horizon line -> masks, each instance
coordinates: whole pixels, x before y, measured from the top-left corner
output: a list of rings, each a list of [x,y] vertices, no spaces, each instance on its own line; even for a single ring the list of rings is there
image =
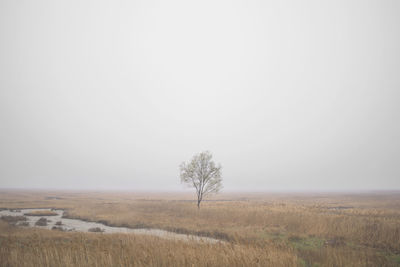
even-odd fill
[[[0,191],[42,191],[53,191],[76,192],[122,192],[145,193],[180,193],[184,194],[193,192],[189,189],[176,190],[170,189],[171,190],[155,189],[139,189],[113,188],[109,189],[101,188],[85,188],[81,189],[73,188],[62,188],[28,187],[24,188],[18,187],[0,187]],[[391,189],[325,189],[289,189],[285,190],[281,189],[250,190],[246,189],[234,189],[224,190],[216,194],[233,193],[400,193],[400,189]]]

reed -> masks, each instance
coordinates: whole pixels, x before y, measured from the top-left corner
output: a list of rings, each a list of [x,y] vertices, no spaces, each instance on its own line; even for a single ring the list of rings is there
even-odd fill
[[[229,245],[240,255],[252,257],[245,265],[254,265],[255,255],[265,262],[282,262],[291,266],[294,260],[299,265],[310,266],[314,264],[325,266],[400,266],[400,193],[348,194],[223,194],[204,202],[199,212],[191,194],[153,194],[117,192],[0,192],[0,208],[62,208],[67,210],[67,216],[86,220],[103,222],[110,225],[137,228],[158,228],[183,233],[197,234],[227,240]],[[178,243],[182,246],[189,246],[190,256],[205,262],[197,261],[196,265],[210,263],[201,256],[208,245],[199,246],[200,250],[195,250],[196,244]],[[159,242],[165,246],[178,246],[176,242],[150,238],[152,246]],[[222,248],[210,246],[215,253],[228,253]],[[223,266],[232,265],[232,262],[217,262]],[[237,266],[244,262],[241,258],[236,258]],[[168,261],[166,265],[181,265],[181,261],[177,264]],[[105,237],[121,240],[122,236]],[[273,258],[263,258],[265,253]],[[57,233],[62,235],[71,233]],[[179,258],[172,258],[178,262]]]
[[[298,261],[296,256],[288,250],[270,248],[267,250],[255,247],[218,244],[197,243],[166,240],[154,237],[128,234],[115,234],[65,233],[56,231],[36,229],[11,229],[0,222],[0,262],[2,266],[138,266],[267,266],[295,266]]]

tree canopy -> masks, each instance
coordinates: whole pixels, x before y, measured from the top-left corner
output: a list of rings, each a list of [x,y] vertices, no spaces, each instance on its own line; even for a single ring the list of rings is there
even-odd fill
[[[195,155],[188,163],[183,162],[180,166],[180,174],[181,182],[195,188],[197,197],[197,205],[200,209],[200,204],[203,199],[207,196],[214,193],[218,193],[222,188],[221,165],[219,164],[217,165],[212,159],[212,155],[209,151],[205,151]]]

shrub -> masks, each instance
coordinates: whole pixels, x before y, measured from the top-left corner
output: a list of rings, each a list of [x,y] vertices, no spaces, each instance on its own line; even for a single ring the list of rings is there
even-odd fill
[[[1,216],[1,218],[0,219],[9,223],[15,223],[21,221],[25,221],[28,219],[24,216],[16,216],[4,215],[6,216]]]
[[[27,227],[29,226],[29,222],[23,221],[25,222],[22,222],[18,223],[18,226],[22,226]]]
[[[65,231],[65,229],[59,226],[54,226],[53,225],[52,230]]]
[[[88,229],[89,232],[104,232],[104,230],[98,227],[96,227]]]
[[[42,217],[43,218],[41,218],[34,224],[37,226],[47,226],[47,219]]]

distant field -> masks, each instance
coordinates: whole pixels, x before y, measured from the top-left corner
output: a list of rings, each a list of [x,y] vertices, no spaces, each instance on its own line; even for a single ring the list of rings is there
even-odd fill
[[[66,233],[48,230],[16,228],[0,221],[0,262],[8,266],[83,266],[87,265],[134,266],[148,265],[203,266],[375,266],[400,266],[400,192],[360,194],[275,194],[270,193],[244,194],[221,194],[203,203],[202,208],[198,212],[192,194],[107,192],[84,192],[0,191],[0,208],[65,208],[69,217],[101,222],[110,225],[137,228],[158,228],[183,233],[188,233],[212,237],[228,241],[226,244],[201,244],[164,240],[159,238],[131,235],[109,235],[90,233]]]

